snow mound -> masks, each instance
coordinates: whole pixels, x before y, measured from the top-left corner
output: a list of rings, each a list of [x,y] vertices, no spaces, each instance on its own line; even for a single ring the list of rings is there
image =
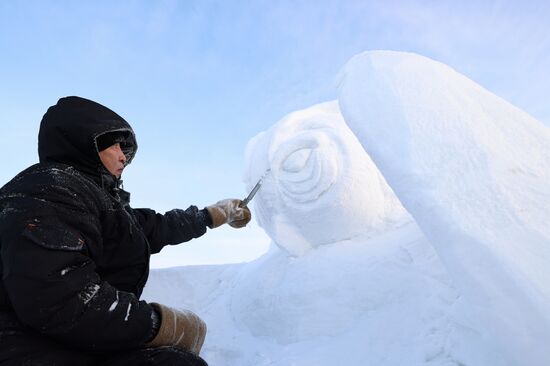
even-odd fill
[[[259,134],[249,142],[246,152],[247,169],[244,179],[250,191],[259,179],[265,174],[262,187],[254,200],[255,218],[275,243],[295,256],[302,255],[310,249],[368,233],[375,234],[384,231],[406,217],[406,213],[357,139],[344,122],[337,103],[332,101],[289,114],[266,131]]]
[[[429,239],[467,301],[462,310],[472,324],[482,324],[487,331],[487,337],[493,340],[495,352],[502,354],[509,365],[549,365],[550,357],[547,347],[550,341],[550,130],[537,120],[445,65],[415,54],[384,51],[362,53],[353,58],[342,71],[339,103],[346,121],[406,208]]]
[[[274,244],[268,253],[251,263],[211,266],[196,266],[152,271],[151,276],[143,295],[146,299],[196,311],[208,323],[208,333],[202,354],[210,364],[221,366],[239,365],[244,366],[332,365],[339,364],[354,365],[450,366],[459,364],[466,359],[460,346],[465,338],[484,345],[476,332],[462,329],[453,319],[453,307],[458,297],[435,253],[416,225],[412,222],[399,228],[372,238],[360,237],[319,247],[302,256],[293,257]]]

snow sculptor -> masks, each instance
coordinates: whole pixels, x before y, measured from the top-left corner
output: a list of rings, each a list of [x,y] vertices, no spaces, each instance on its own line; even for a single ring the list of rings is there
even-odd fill
[[[184,210],[176,209],[160,214],[150,209],[135,209],[130,206],[130,194],[122,189],[120,179],[124,169],[133,159],[137,150],[137,140],[131,127],[123,118],[103,105],[80,97],[65,97],[48,109],[41,122],[38,147],[40,162],[23,171],[0,190],[0,360],[15,364],[74,365],[131,364],[199,366],[207,364],[199,356],[206,334],[206,325],[194,312],[139,300],[149,273],[149,257],[166,246],[181,243],[203,235],[208,227],[214,228],[226,223],[237,228],[245,226],[250,220],[250,211],[237,199],[224,200],[202,209],[192,206]]]
[[[248,168],[244,178],[249,190],[264,175],[262,188],[254,199],[258,222],[277,245],[296,256],[302,255],[311,248],[351,238],[358,235],[382,229],[385,222],[402,215],[404,211],[377,169],[356,138],[346,125],[340,113],[337,102],[332,101],[289,114],[270,128],[256,136],[248,143],[246,154]]]

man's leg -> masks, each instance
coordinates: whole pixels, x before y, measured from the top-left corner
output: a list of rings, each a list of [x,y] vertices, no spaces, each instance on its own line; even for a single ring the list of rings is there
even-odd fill
[[[206,362],[201,358],[191,353],[175,347],[167,346],[166,347],[146,348],[119,353],[103,358],[103,362],[98,362],[98,365],[105,366],[154,366],[158,365],[169,366],[208,366]]]
[[[95,365],[94,357],[89,354],[72,350],[65,348],[61,345],[41,336],[30,334],[16,330],[0,330],[0,365],[5,366],[46,366],[61,365],[90,366]]]

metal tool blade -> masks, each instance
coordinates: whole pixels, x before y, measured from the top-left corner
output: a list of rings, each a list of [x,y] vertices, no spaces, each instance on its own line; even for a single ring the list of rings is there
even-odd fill
[[[263,180],[266,176],[269,173],[270,169],[267,169],[258,181],[252,190],[249,194],[244,200],[243,198],[243,202],[241,206],[244,207],[248,205],[248,204],[253,198],[256,194],[260,188],[263,182]]]

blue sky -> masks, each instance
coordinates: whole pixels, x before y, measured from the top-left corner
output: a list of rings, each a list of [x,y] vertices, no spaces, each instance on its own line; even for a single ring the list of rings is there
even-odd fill
[[[137,157],[125,174],[125,187],[132,191],[134,207],[150,207],[161,211],[193,204],[203,206],[227,197],[241,197],[246,194],[242,181],[244,149],[248,140],[274,123],[289,112],[336,97],[335,80],[339,70],[353,55],[365,50],[386,49],[415,52],[442,61],[531,114],[550,127],[550,39],[550,3],[543,1],[255,1],[29,1],[0,1],[0,185],[37,160],[36,145],[39,122],[44,112],[62,96],[79,95],[105,104],[126,118],[136,130],[140,147]],[[164,251],[152,261],[154,267],[201,263],[218,263],[252,259],[266,249],[269,240],[255,224],[244,230],[218,229],[195,241]]]

